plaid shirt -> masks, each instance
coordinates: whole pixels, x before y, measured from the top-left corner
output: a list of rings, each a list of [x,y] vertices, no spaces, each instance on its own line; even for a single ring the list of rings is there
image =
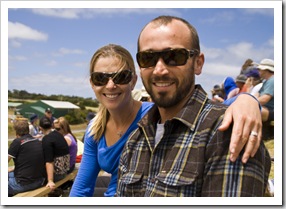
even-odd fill
[[[221,123],[226,107],[220,104],[214,104],[207,97],[207,93],[197,84],[194,93],[185,106],[174,118],[165,122],[164,127],[165,131],[159,142],[155,146],[156,125],[160,117],[157,107],[154,106],[139,123],[139,128],[132,133],[126,144],[120,159],[118,185],[116,196],[143,196],[147,197],[156,196],[188,197],[195,196],[209,196],[213,197],[218,196],[226,197],[241,196],[263,196],[265,191],[270,170],[271,164],[269,153],[262,142],[254,158],[250,158],[246,164],[241,163],[241,154],[233,164],[229,159],[229,146],[232,126],[227,132],[219,132],[217,129]]]

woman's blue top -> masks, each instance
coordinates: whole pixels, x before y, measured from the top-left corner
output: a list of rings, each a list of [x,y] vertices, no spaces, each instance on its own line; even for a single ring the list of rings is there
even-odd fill
[[[132,131],[138,128],[138,122],[147,112],[153,105],[153,103],[147,102],[143,102],[138,112],[136,117],[128,129],[120,139],[113,145],[108,147],[106,144],[106,140],[104,134],[99,141],[95,141],[90,135],[89,126],[93,123],[90,122],[85,135],[84,142],[84,150],[79,170],[74,182],[69,197],[89,197],[93,196],[96,180],[99,172],[103,170],[111,174],[111,179],[107,191],[103,194],[106,196],[114,196],[116,192],[117,184],[117,179],[119,162],[121,153],[128,138]]]

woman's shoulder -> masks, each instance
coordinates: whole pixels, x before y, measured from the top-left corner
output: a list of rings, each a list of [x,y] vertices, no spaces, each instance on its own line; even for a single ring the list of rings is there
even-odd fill
[[[152,102],[142,102],[142,108],[143,110],[148,109],[149,109],[155,104]]]

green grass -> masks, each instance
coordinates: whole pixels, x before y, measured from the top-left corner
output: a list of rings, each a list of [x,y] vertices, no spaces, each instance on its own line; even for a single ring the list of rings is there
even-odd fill
[[[264,141],[264,143],[269,152],[270,156],[274,158],[274,139],[272,139],[270,140]],[[271,168],[270,172],[269,179],[273,179],[274,177],[274,162],[271,163]]]

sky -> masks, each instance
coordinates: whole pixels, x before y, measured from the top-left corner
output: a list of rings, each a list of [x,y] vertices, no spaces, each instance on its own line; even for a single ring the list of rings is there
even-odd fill
[[[221,84],[226,76],[236,77],[240,72],[241,67],[246,59],[250,58],[256,62],[260,62],[264,58],[274,59],[274,7],[264,8],[186,8],[181,7],[177,8],[91,8],[87,9],[81,8],[35,8],[31,5],[26,8],[9,8],[8,13],[8,89],[26,90],[31,93],[39,93],[47,95],[58,94],[96,98],[89,84],[89,61],[95,51],[99,48],[110,43],[118,44],[129,50],[135,60],[137,45],[137,38],[144,25],[154,18],[160,15],[172,15],[182,17],[196,27],[200,38],[201,50],[205,55],[205,62],[202,74],[196,77],[196,83],[201,84],[208,94],[215,84]],[[136,65],[139,77],[136,87],[138,89],[142,88],[138,65]]]

